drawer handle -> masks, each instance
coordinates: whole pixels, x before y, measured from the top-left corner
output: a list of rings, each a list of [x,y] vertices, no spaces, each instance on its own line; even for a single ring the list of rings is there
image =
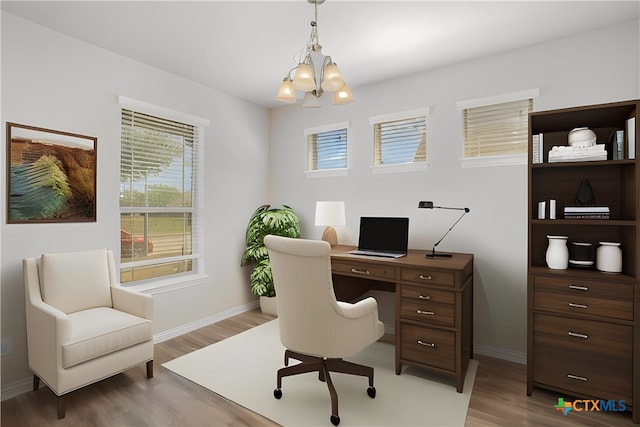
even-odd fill
[[[353,268],[352,267],[351,272],[354,273],[368,275],[370,275],[370,271],[368,270],[360,270]]]
[[[573,285],[569,285],[569,289],[576,290],[584,291],[588,291],[589,289],[589,288],[585,286]]]
[[[581,304],[568,303],[569,306],[573,308],[587,309],[588,307],[587,305]]]
[[[419,295],[419,299],[425,300],[429,300],[431,299],[430,295],[425,295],[427,296],[422,295]]]
[[[420,276],[419,274],[419,278],[422,280],[432,280],[432,276],[430,275],[426,275],[426,276],[421,274]]]
[[[431,311],[424,311],[419,309],[416,311],[418,315],[419,314],[430,315],[435,315],[435,312]]]
[[[574,337],[585,339],[588,339],[588,335],[580,333],[577,333],[569,331],[568,334],[569,336]]]
[[[566,376],[571,379],[578,380],[586,382],[589,380],[585,377],[569,374]]]
[[[432,349],[437,349],[437,345],[434,343],[427,343],[420,340],[417,340],[417,344],[427,347],[434,348]]]

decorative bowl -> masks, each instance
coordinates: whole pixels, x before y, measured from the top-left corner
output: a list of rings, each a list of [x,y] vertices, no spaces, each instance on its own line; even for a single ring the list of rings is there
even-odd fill
[[[581,128],[576,128],[570,131],[568,137],[568,142],[569,146],[580,148],[581,147],[587,147],[592,146],[596,144],[596,136],[595,132],[586,127],[579,127]]]

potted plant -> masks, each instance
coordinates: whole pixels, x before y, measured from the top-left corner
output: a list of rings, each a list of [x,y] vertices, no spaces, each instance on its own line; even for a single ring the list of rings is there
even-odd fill
[[[251,293],[259,297],[262,311],[276,316],[275,303],[275,291],[268,253],[263,241],[264,237],[268,234],[294,238],[300,238],[300,231],[299,218],[293,209],[285,205],[281,208],[270,208],[270,205],[263,205],[256,209],[250,218],[246,231],[246,248],[241,260],[242,267],[254,263],[250,278]]]

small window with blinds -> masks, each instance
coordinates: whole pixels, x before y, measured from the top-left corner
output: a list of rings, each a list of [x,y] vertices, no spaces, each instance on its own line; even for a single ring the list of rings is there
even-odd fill
[[[347,159],[348,149],[348,122],[341,122],[341,123],[305,130],[305,134],[307,139],[307,172],[324,171],[346,169],[348,165]]]
[[[374,138],[374,161],[373,165],[374,171],[402,171],[411,169],[420,170],[427,166],[427,127],[428,107],[420,109],[372,117],[369,118],[369,123],[373,126]]]
[[[196,190],[198,183],[199,126],[151,115],[122,108],[121,124],[120,203],[121,283],[169,276],[194,271],[194,265],[197,261],[199,243]]]

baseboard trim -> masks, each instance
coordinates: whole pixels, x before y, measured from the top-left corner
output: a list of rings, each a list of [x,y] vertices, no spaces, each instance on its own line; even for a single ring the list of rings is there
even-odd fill
[[[255,301],[250,303],[235,307],[231,309],[191,322],[172,329],[155,334],[153,338],[155,344],[174,338],[201,328],[218,322],[234,316],[251,310],[259,307],[259,301]]]
[[[165,341],[206,326],[259,307],[258,301],[235,307],[216,314],[178,327],[173,329],[155,334],[153,338],[155,344]],[[2,386],[0,393],[0,401],[4,401],[28,392],[32,391],[33,381],[33,377],[30,376]]]
[[[527,358],[526,353],[518,352],[506,349],[489,346],[474,344],[474,353],[481,355],[509,361],[520,364],[527,364]]]

